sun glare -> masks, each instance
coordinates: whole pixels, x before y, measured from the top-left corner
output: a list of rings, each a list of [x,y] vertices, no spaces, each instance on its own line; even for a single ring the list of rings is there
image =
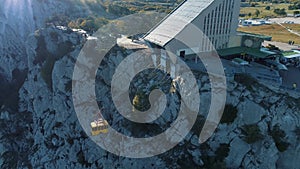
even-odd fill
[[[15,29],[16,27],[22,36],[25,32],[22,31],[32,30],[34,26],[33,13],[32,4],[32,0],[4,0],[3,4],[4,6],[3,10],[8,22],[13,22],[14,20],[18,20],[18,22],[14,22]]]

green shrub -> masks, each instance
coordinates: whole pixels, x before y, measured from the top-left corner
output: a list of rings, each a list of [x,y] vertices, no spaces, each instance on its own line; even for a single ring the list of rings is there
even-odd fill
[[[134,108],[140,111],[145,111],[149,109],[151,105],[150,104],[149,99],[148,101],[148,96],[143,92],[142,91],[138,91],[135,95],[133,100],[133,104]]]
[[[89,168],[91,165],[92,164],[88,162],[85,158],[84,152],[81,150],[77,153],[77,157],[78,163],[79,163],[83,166],[87,168]]]
[[[107,12],[118,16],[123,16],[131,14],[131,12],[128,8],[115,4],[109,4],[107,8]]]
[[[280,129],[279,125],[278,124],[274,126],[270,133],[270,134],[272,137],[278,150],[281,152],[283,152],[287,149],[290,144],[285,140],[286,136],[285,132],[284,131]]]
[[[286,11],[283,7],[282,9],[276,8],[275,10],[274,8],[274,13],[280,15],[287,15]]]
[[[44,62],[48,57],[51,57],[51,55],[48,51],[46,45],[45,39],[44,36],[40,35],[36,37],[38,41],[38,43],[37,41],[38,47],[36,49],[36,56],[33,63],[36,64],[40,64]]]
[[[48,57],[46,60],[46,61],[43,65],[41,69],[41,75],[47,85],[50,90],[52,90],[52,73],[55,62],[56,61],[54,57]]]
[[[211,150],[211,149],[207,142],[200,144],[200,149],[202,153],[202,154],[201,158],[204,164],[202,167],[202,168],[209,169],[225,169],[227,168],[224,159],[227,157],[230,150],[229,148],[229,144],[220,144],[220,145],[215,152],[215,155],[208,155]]]
[[[255,13],[256,17],[258,17],[260,13],[260,11],[256,9]]]
[[[296,2],[292,5],[289,5],[288,8],[290,10],[295,10],[300,9],[300,2]]]
[[[73,43],[69,41],[65,41],[67,42],[62,42],[58,44],[58,47],[55,53],[55,56],[56,60],[60,59],[67,54],[73,51],[74,50]]]
[[[245,74],[241,73],[243,74],[237,74],[234,76],[234,80],[239,83],[245,86],[247,90],[251,90],[253,89],[252,86],[257,84],[258,83],[256,79],[255,79],[249,75]]]
[[[215,154],[216,154],[216,158],[217,160],[222,161],[227,157],[230,150],[229,146],[230,148],[230,145],[228,144],[220,144],[220,145],[216,151]]]
[[[226,168],[226,163],[225,163],[223,159],[223,161],[217,160],[215,156],[210,156],[204,155],[206,156],[201,157],[204,163],[204,164],[203,168],[208,169],[226,169],[227,167]]]
[[[254,124],[250,124],[252,125],[246,125],[242,126],[242,135],[243,133],[242,139],[249,144],[254,143],[258,141],[263,139],[263,135],[261,134],[261,130],[260,130],[258,125]]]
[[[237,116],[238,111],[236,107],[231,104],[226,104],[224,110],[220,123],[224,124],[222,123],[230,124],[234,121]]]

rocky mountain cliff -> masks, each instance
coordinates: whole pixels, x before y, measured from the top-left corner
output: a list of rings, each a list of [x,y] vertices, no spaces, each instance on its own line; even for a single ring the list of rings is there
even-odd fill
[[[201,94],[201,111],[192,130],[184,140],[173,149],[161,155],[145,159],[131,159],[116,156],[103,150],[87,137],[77,119],[73,106],[71,92],[72,85],[71,80],[75,62],[84,41],[81,34],[51,26],[46,27],[45,20],[56,15],[71,15],[71,17],[86,16],[92,12],[88,5],[79,4],[83,1],[35,0],[18,1],[14,0],[4,0],[0,8],[0,123],[1,127],[0,134],[0,168],[254,168],[288,168],[295,169],[299,167],[300,147],[300,115],[299,106],[300,100],[283,93],[278,93],[258,83],[245,75],[239,75],[232,79],[228,79],[228,95],[224,115],[214,135],[204,144],[199,145],[198,137],[210,104],[210,84],[207,74],[194,71]],[[144,130],[153,134],[165,130],[176,116],[179,97],[174,97],[168,110],[169,114],[164,114],[165,125],[160,126],[160,122],[153,124],[160,129],[154,131],[150,126],[132,126],[123,122],[121,116],[110,106],[109,112],[115,112],[112,116],[108,118],[110,124],[125,134],[136,136],[140,127]],[[96,91],[98,96],[108,96],[110,91],[109,81],[112,74],[102,72],[113,72],[123,58],[132,52],[116,47],[107,57],[104,64],[98,72],[99,85]],[[149,79],[144,78],[133,83],[133,91],[137,88],[143,88]],[[105,104],[110,104],[108,97],[103,97],[98,100]],[[98,15],[112,17],[103,10],[97,10]],[[163,86],[164,90],[168,91],[168,86]],[[139,77],[144,77],[142,73]]]
[[[198,140],[198,135],[208,110],[210,102],[210,83],[207,75],[199,72],[194,72],[196,77],[201,95],[201,112],[198,116],[196,124],[186,138],[173,149],[161,155],[145,159],[133,159],[118,157],[103,150],[87,137],[78,121],[73,107],[71,93],[71,81],[74,64],[83,44],[81,35],[76,32],[59,29],[55,27],[49,27],[37,31],[28,37],[24,49],[28,57],[26,70],[14,72],[14,80],[24,82],[19,85],[14,86],[16,91],[16,97],[2,105],[0,112],[1,124],[1,152],[1,168],[263,168],[297,168],[299,164],[300,149],[299,143],[300,137],[300,115],[299,106],[300,100],[271,90],[245,75],[239,75],[228,81],[228,96],[224,114],[217,130],[209,140],[203,144],[199,145]],[[125,51],[117,46],[107,57],[98,74],[99,85],[96,90],[98,96],[106,96],[105,98],[100,99],[103,104],[110,104],[108,99],[104,99],[109,96],[110,88],[109,79],[111,75],[100,72],[103,71],[113,72],[122,59],[133,51]],[[108,119],[111,125],[129,135],[135,135],[134,129],[141,127],[146,131],[156,133],[146,126],[139,126],[130,127],[122,121],[121,115],[115,112]],[[179,98],[175,97],[167,111],[171,112],[163,117],[169,124],[176,116]],[[133,86],[142,88],[150,79],[143,78],[134,82]],[[11,104],[15,104],[16,100],[18,109],[12,109]],[[21,74],[27,74],[27,79],[22,78]]]
[[[75,18],[87,16],[91,14],[108,17],[113,17],[105,11],[105,9],[96,1],[90,0],[84,1],[74,0],[66,0],[62,1],[58,0],[27,0],[23,1],[11,0],[2,0],[0,7],[0,94],[1,92],[0,101],[0,105],[11,111],[18,112],[19,90],[27,78],[28,70],[32,63],[30,60],[35,54],[30,52],[35,50],[35,46],[29,46],[28,37],[33,36],[36,30],[46,27],[46,21],[54,17]],[[43,50],[41,46],[37,51]],[[41,40],[40,40],[40,42],[46,42]]]

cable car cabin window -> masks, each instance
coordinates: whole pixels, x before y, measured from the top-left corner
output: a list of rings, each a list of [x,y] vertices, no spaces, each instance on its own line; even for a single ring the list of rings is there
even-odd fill
[[[92,131],[96,131],[97,129],[98,128],[94,127],[93,126]]]

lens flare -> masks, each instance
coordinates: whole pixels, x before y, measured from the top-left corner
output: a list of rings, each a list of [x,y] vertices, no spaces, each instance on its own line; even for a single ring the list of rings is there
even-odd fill
[[[17,0],[4,0],[3,5],[4,3],[3,9],[3,13],[6,19],[7,20],[3,22],[10,23],[9,25],[13,27],[18,31],[19,35],[24,36],[30,31],[33,31],[35,26],[33,17],[32,0],[21,0],[23,1]],[[2,29],[3,33],[5,30],[5,25],[7,24],[2,24],[4,25]]]

